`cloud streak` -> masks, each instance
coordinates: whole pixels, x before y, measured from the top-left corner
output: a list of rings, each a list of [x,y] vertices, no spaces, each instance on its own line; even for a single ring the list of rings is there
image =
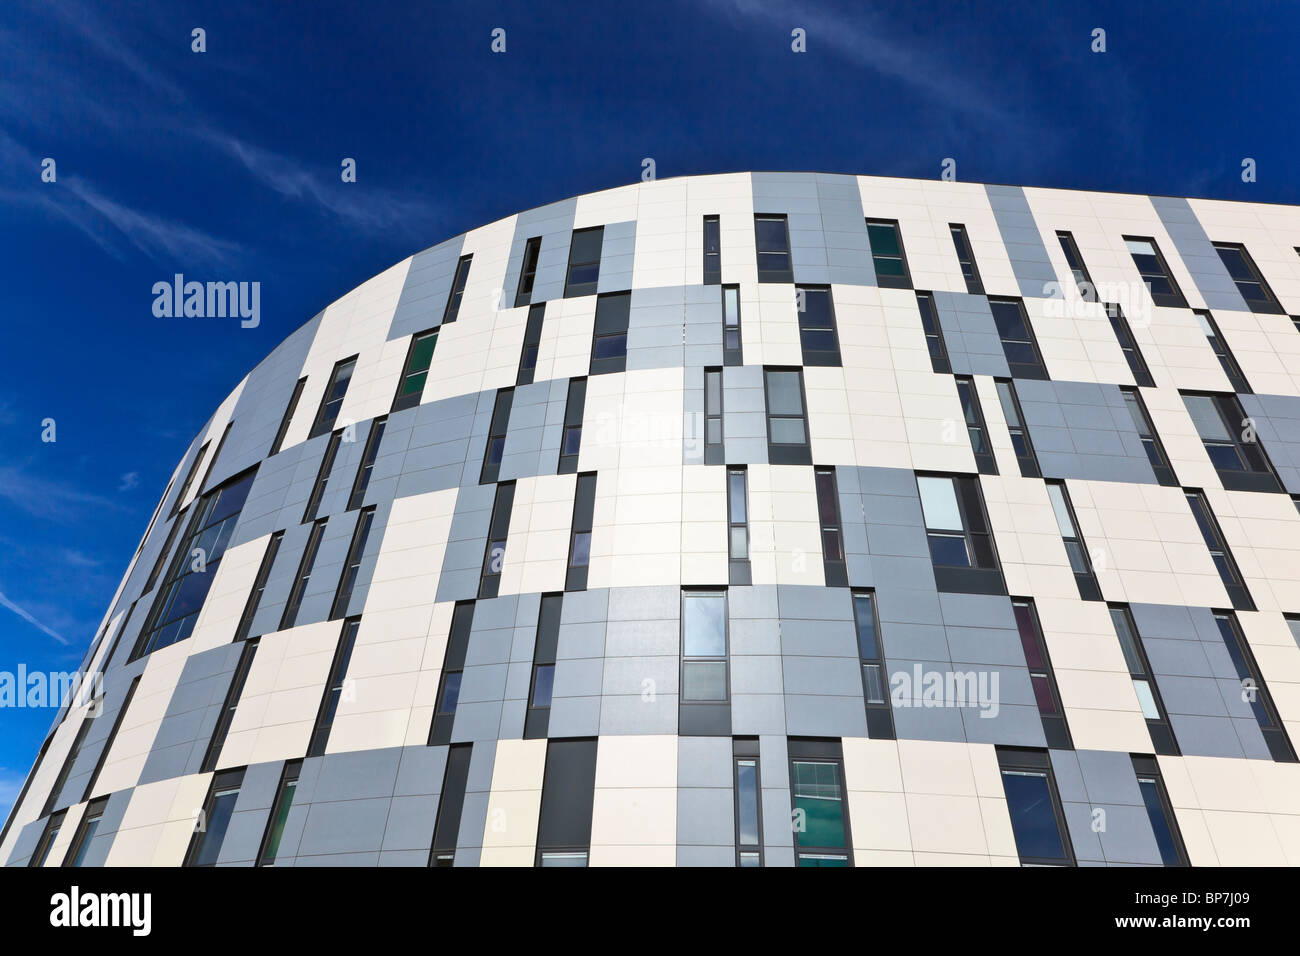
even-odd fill
[[[56,640],[60,645],[68,645],[70,641],[38,620],[28,612],[10,600],[4,593],[0,591],[0,605],[8,609],[32,625]]]

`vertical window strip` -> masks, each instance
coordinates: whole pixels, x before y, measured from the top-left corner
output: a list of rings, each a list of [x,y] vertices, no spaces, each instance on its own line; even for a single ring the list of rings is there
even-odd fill
[[[278,630],[287,630],[295,626],[298,613],[313,570],[314,564],[328,518],[321,518],[313,524],[286,604]]]
[[[373,421],[349,498],[347,510],[355,510],[363,504],[386,427],[386,417],[379,417]]]
[[[211,772],[215,770],[237,708],[260,641],[260,638],[253,638],[244,644],[220,711],[201,766],[201,772]]]
[[[326,687],[316,719],[306,756],[311,757],[322,756],[326,751],[329,737],[346,684],[347,673],[360,624],[360,617],[345,619],[342,629]]]

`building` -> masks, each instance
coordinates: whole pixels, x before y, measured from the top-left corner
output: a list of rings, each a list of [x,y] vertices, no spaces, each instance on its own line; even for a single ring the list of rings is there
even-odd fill
[[[0,841],[7,865],[485,865],[1300,864],[1300,318],[1300,209],[1270,205],[822,174],[758,173],[680,178],[610,189],[523,212],[430,247],[355,288],[288,337],[225,398],[178,465],[85,662],[105,674],[103,699],[61,712]]]

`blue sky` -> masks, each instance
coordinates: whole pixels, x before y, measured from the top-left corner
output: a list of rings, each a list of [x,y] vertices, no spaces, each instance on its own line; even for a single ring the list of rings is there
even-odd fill
[[[175,463],[220,400],[285,335],[339,295],[417,249],[527,207],[639,179],[643,157],[654,157],[659,177],[750,169],[798,169],[936,178],[943,157],[955,157],[960,180],[1300,203],[1294,97],[1300,74],[1293,48],[1300,12],[1294,4],[1111,3],[1096,4],[911,2],[814,4],[799,0],[663,0],[659,4],[407,3],[212,4],[9,0],[0,7],[0,308],[5,356],[0,391],[0,671],[73,669],[80,662]],[[235,320],[155,318],[151,287],[178,272],[190,278],[261,282],[261,326],[243,330]],[[0,815],[6,812],[55,713],[37,709],[0,709]],[[1257,160],[1258,182],[1240,182],[1241,158]],[[792,28],[807,30],[807,54],[790,51]],[[342,158],[356,158],[357,182],[340,182]],[[206,29],[207,52],[191,52],[192,28]],[[490,52],[493,28],[506,29],[506,53]],[[56,160],[57,182],[41,183],[43,158]],[[1095,27],[1106,29],[1107,53],[1090,51]],[[40,441],[44,418],[55,419],[57,441]]]

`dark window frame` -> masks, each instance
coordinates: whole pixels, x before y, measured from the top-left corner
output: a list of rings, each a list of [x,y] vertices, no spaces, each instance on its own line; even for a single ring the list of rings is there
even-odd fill
[[[1162,307],[1187,308],[1187,302],[1169,266],[1154,237],[1122,235],[1122,239],[1138,273],[1154,305]],[[1148,255],[1145,253],[1138,253],[1129,247],[1129,243],[1146,243],[1150,245],[1157,271],[1143,272],[1143,265],[1137,261],[1137,255]],[[1153,290],[1150,278],[1162,278],[1168,285],[1171,291],[1167,292]]]
[[[921,324],[931,362],[932,371],[939,374],[952,374],[951,361],[947,350],[936,302],[931,291],[916,291],[918,310],[921,316]]]
[[[768,460],[770,464],[812,464],[808,409],[803,370],[802,366],[763,366],[765,436],[768,448]],[[798,382],[801,410],[798,415],[783,412],[772,414],[770,378],[773,374],[794,374]],[[774,421],[797,420],[801,423],[804,439],[802,443],[772,442],[772,425]]]
[[[957,374],[954,378],[955,386],[963,412],[964,425],[976,464],[979,473],[993,475],[999,474],[986,420],[983,415],[974,376]]]
[[[460,307],[462,303],[473,259],[473,253],[459,256],[441,322],[441,325],[451,324],[457,320]]]
[[[949,223],[949,228],[968,293],[976,295],[986,294],[984,288],[978,267],[975,261],[966,226],[963,224]]]
[[[1259,314],[1286,314],[1265,278],[1243,243],[1219,242],[1212,242],[1213,246],[1250,311]],[[1249,278],[1238,278],[1224,253],[1236,253]],[[1254,299],[1247,294],[1250,286],[1258,286],[1261,296]]]
[[[541,236],[527,238],[525,243],[514,305],[516,308],[526,305],[532,305],[531,298],[535,283],[537,269],[540,258]]]
[[[382,437],[386,430],[387,416],[379,416],[372,421],[362,456],[349,496],[346,511],[356,510],[363,505],[377,458]]]
[[[284,440],[295,416],[299,402],[308,378],[304,376],[298,380],[293,391],[267,457],[272,457],[280,452]]]
[[[323,394],[315,419],[307,437],[311,439],[333,431],[350,387],[351,381],[356,371],[356,365],[359,358],[359,353],[340,360],[335,363]],[[341,394],[332,397],[338,387],[340,373],[345,369],[349,369],[347,379]],[[333,414],[329,414],[329,407],[337,403]]]
[[[603,253],[604,225],[572,230],[564,286],[563,299],[597,294]],[[599,232],[600,244],[595,259],[577,259],[579,236],[585,237]],[[590,280],[574,281],[574,270],[590,269],[594,265],[596,274]]]
[[[876,280],[876,285],[880,288],[913,289],[913,284],[899,221],[895,219],[875,219],[868,217],[865,220],[867,230],[869,251]],[[877,252],[870,238],[873,226],[882,229],[892,229],[898,252],[897,257],[891,253]],[[897,260],[902,271],[902,276],[882,275],[878,266],[881,261],[890,261]]]
[[[1053,768],[1046,750],[997,746],[995,750],[999,767],[999,776],[1005,790],[1005,775],[1019,775],[1036,776],[1045,778],[1054,820],[1064,856],[1060,858],[1028,856],[1021,853],[1017,840],[1017,853],[1022,865],[1043,866],[1077,866],[1076,859]],[[1015,819],[1013,815],[1013,838]]]
[[[390,410],[396,412],[421,405],[424,388],[426,387],[441,328],[440,326],[412,334]],[[415,367],[421,345],[428,340],[432,340],[427,364],[419,368]],[[419,386],[408,391],[408,386],[412,385],[419,378]]]
[[[765,213],[754,212],[754,222],[757,277],[759,283],[792,283],[794,278],[788,219],[787,214]],[[784,249],[764,249],[759,234],[759,222],[780,222],[784,237]],[[784,257],[784,266],[771,265],[764,267],[764,256],[773,257]]]
[[[703,260],[702,285],[721,285],[721,279],[720,219],[719,215],[704,215],[703,220]]]

